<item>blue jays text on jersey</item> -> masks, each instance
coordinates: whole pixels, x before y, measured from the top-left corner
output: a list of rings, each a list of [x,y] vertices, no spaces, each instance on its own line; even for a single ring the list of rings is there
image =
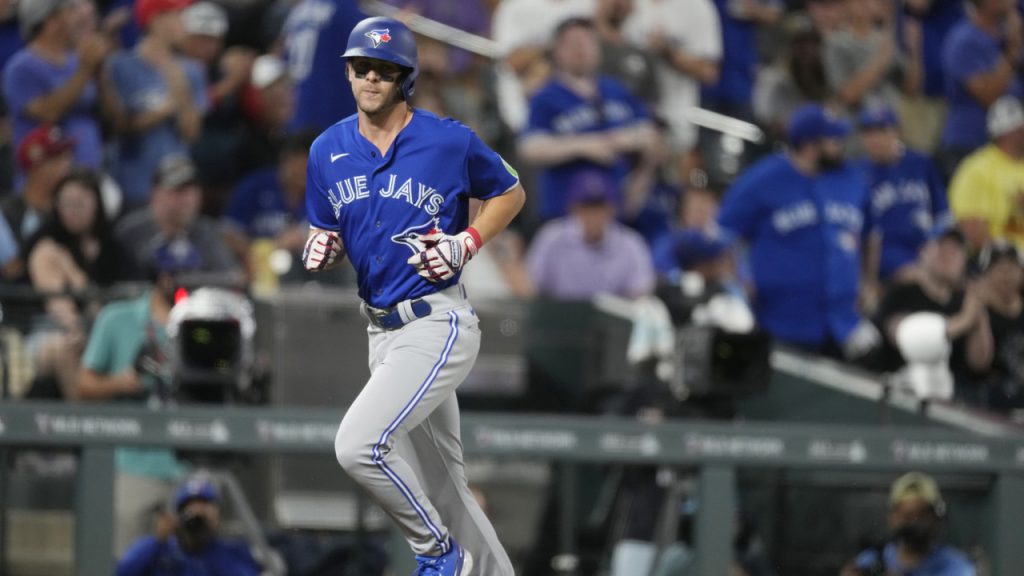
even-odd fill
[[[811,346],[821,346],[830,341],[842,343],[861,319],[856,309],[859,280],[861,237],[866,224],[867,189],[860,172],[848,166],[813,177],[799,173],[785,156],[775,155],[759,161],[739,178],[723,199],[719,217],[720,224],[745,239],[750,245],[750,258],[756,291],[755,308],[759,323],[780,340]]]
[[[458,282],[458,275],[446,282],[432,283],[422,278],[405,260],[425,247],[418,237],[436,228],[454,235],[468,227],[469,198],[485,200],[508,192],[518,184],[518,175],[498,154],[491,150],[468,128],[454,120],[442,119],[426,111],[415,109],[411,120],[399,133],[384,155],[359,133],[357,116],[351,116],[331,126],[311,146],[307,172],[306,208],[311,226],[339,232],[347,255],[357,273],[360,297],[372,306],[382,308],[441,290]]]
[[[879,278],[885,280],[901,268],[917,260],[920,248],[924,244],[927,232],[934,223],[948,216],[948,203],[945,186],[935,165],[928,157],[907,149],[895,164],[874,164],[866,161],[862,166],[870,189],[872,231],[880,234],[882,239],[879,267]]]

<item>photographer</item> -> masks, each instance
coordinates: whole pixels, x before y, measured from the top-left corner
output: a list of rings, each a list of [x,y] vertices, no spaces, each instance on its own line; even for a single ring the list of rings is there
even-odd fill
[[[262,571],[246,546],[241,543],[229,542],[219,537],[220,513],[217,490],[209,480],[194,477],[179,489],[174,500],[175,514],[164,513],[157,519],[154,534],[142,538],[133,544],[118,564],[116,576],[256,576]]]
[[[935,480],[930,476],[916,472],[910,472],[900,477],[893,483],[890,491],[888,523],[890,537],[884,546],[863,551],[841,569],[840,576],[975,576],[975,570],[967,558],[960,552],[949,546],[941,545],[938,541],[946,511],[946,507]]]

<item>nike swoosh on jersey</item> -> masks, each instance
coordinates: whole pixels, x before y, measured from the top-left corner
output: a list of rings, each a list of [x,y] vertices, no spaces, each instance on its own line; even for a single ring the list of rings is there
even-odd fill
[[[338,154],[331,154],[330,158],[331,162],[332,163],[341,158],[345,157],[349,155],[349,153],[340,153]]]

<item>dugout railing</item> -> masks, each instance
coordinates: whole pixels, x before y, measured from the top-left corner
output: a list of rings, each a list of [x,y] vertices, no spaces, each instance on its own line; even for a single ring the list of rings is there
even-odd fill
[[[585,462],[668,464],[696,469],[700,505],[695,524],[695,549],[698,575],[727,574],[732,556],[731,534],[737,468],[848,470],[897,472],[912,469],[940,472],[990,476],[990,512],[992,575],[1024,574],[1024,547],[1019,546],[1019,522],[1024,516],[1024,437],[987,437],[960,432],[903,428],[777,424],[723,424],[672,422],[650,425],[627,419],[607,417],[542,416],[469,413],[463,417],[463,443],[468,457],[537,459],[569,466]],[[236,407],[149,410],[145,408],[10,402],[0,406],[0,446],[4,450],[51,447],[74,447],[80,451],[75,496],[75,575],[112,574],[114,447],[140,445],[215,452],[314,454],[333,459],[333,438],[341,414],[334,410]],[[558,544],[563,555],[574,555],[574,511],[562,509]],[[563,504],[572,507],[572,484],[565,482]],[[409,553],[399,544],[396,559]]]

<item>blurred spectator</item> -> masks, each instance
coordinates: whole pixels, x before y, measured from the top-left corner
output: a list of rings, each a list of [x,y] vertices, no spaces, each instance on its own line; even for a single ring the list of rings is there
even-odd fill
[[[0,216],[0,284],[8,283],[16,280],[23,275],[24,263],[20,257],[19,252],[19,244],[9,226],[4,218]]]
[[[696,231],[717,228],[716,220],[719,203],[714,191],[693,184],[681,195],[676,216],[669,229],[651,241],[653,261],[659,276],[677,285],[682,272],[676,250],[680,235],[684,235]]]
[[[11,56],[23,47],[23,39],[19,29],[17,14],[18,2],[10,0],[0,0],[0,70],[4,67]]]
[[[759,62],[756,34],[759,26],[773,27],[780,21],[784,7],[784,0],[713,0],[721,22],[722,43],[722,57],[717,84],[705,85],[702,92],[702,103],[707,107],[727,115],[748,120],[753,118],[752,100],[754,82]]]
[[[843,140],[849,132],[849,125],[836,119],[818,104],[808,104],[795,111],[788,128],[789,152],[764,158],[749,168],[726,193],[719,214],[719,224],[748,242],[754,285],[754,306],[758,324],[779,340],[819,352],[851,359],[863,358],[876,347],[880,338],[873,326],[857,312],[862,235],[868,200],[867,187],[859,171],[843,163]]]
[[[761,71],[756,82],[753,103],[754,115],[759,122],[766,126],[770,134],[777,138],[784,139],[786,125],[793,111],[806,102],[824,102],[829,95],[829,87],[826,77],[821,36],[808,22],[798,15],[787,19],[784,26],[787,38],[786,47],[777,62]]]
[[[498,49],[501,59],[498,65],[495,89],[499,112],[503,120],[513,131],[518,132],[526,127],[528,118],[528,100],[547,80],[551,71],[551,64],[547,56],[556,27],[566,19],[591,17],[595,11],[595,0],[500,0],[494,12],[492,23],[492,35]]]
[[[894,108],[899,104],[900,78],[904,81],[904,90],[915,93],[920,82],[919,33],[907,37],[908,58],[904,61],[898,52],[891,5],[883,6],[880,0],[842,0],[844,15],[841,28],[825,38],[825,69],[832,89],[839,102],[849,110],[856,112],[865,104],[875,101]]]
[[[288,123],[294,115],[296,103],[293,84],[283,61],[273,54],[263,54],[254,61],[250,82],[250,88],[246,96],[246,121],[239,154],[239,171],[244,174],[276,165]]]
[[[547,223],[537,233],[527,255],[527,269],[539,294],[550,298],[568,300],[586,300],[599,293],[608,293],[629,298],[633,298],[652,294],[655,282],[654,272],[648,248],[638,234],[615,221],[615,181],[600,170],[575,173],[568,186],[570,214]]]
[[[628,88],[633,95],[643,100],[650,105],[655,104],[658,95],[653,56],[646,51],[628,42],[624,35],[623,25],[632,12],[634,0],[597,0],[597,6],[594,18],[595,27],[600,37],[602,54],[600,73],[614,78]]]
[[[948,33],[964,15],[964,2],[956,0],[909,0],[902,3],[903,9],[902,17],[906,22],[899,28],[903,33],[903,42],[909,59],[913,58],[912,49],[916,39],[920,47],[921,84],[919,92],[905,93],[899,109],[899,115],[903,122],[903,136],[910,147],[931,155],[937,147],[946,117],[947,107],[945,96],[945,76],[942,66],[942,47]],[[920,31],[916,38],[913,33]]]
[[[258,576],[263,572],[245,543],[225,540],[219,534],[221,524],[220,499],[216,486],[207,478],[192,477],[175,492],[173,513],[163,509],[155,522],[153,533],[136,541],[118,562],[116,576],[199,576],[203,575]]]
[[[1024,108],[1017,97],[1007,96],[994,103],[988,111],[988,129],[991,139],[991,143],[965,158],[953,176],[949,193],[951,209],[966,237],[971,251],[977,251],[991,238],[1006,238],[1020,247],[1024,247]]]
[[[839,29],[843,22],[844,18],[843,6],[842,5],[844,0],[807,0],[805,4],[807,15],[811,22],[813,27],[818,33],[820,37],[825,38]]]
[[[98,287],[107,287],[129,276],[125,253],[115,241],[103,210],[99,181],[93,173],[86,171],[72,171],[57,184],[53,193],[52,209],[41,229],[27,242],[25,249],[28,275],[32,286],[45,297],[45,321],[34,326],[34,333],[42,338],[36,351],[37,376],[51,376],[57,386],[51,395],[71,399],[76,391],[74,385],[89,325],[96,312],[96,300],[85,292]],[[38,394],[34,397],[47,396],[51,394]]]
[[[626,36],[630,41],[654,54],[658,79],[658,114],[668,122],[670,129],[669,145],[675,156],[678,175],[683,182],[689,175],[689,168],[692,162],[689,154],[697,143],[698,130],[688,119],[689,109],[700,105],[700,85],[711,86],[718,82],[722,49],[722,38],[718,16],[711,0],[635,0],[635,8],[625,25]]]
[[[171,156],[162,159],[156,173],[149,204],[126,215],[118,223],[115,230],[118,240],[132,252],[137,269],[144,270],[151,267],[161,248],[170,249],[176,258],[190,260],[198,270],[225,274],[225,279],[238,272],[238,264],[223,239],[217,223],[199,213],[201,194],[194,165],[186,156]]]
[[[1004,240],[992,240],[982,249],[978,258],[978,266],[982,288],[982,297],[986,306],[993,339],[994,353],[991,368],[985,378],[989,408],[1004,414],[1010,414],[1019,420],[1024,409],[1024,299],[1021,294],[1024,287],[1024,259],[1016,247]]]
[[[743,297],[742,291],[735,286],[736,276],[736,265],[734,252],[735,238],[727,231],[716,226],[700,229],[691,228],[678,231],[672,235],[668,250],[673,258],[673,263],[680,273],[693,273],[700,277],[703,284],[702,293],[713,294],[724,291]]]
[[[76,397],[93,401],[129,401],[159,406],[171,400],[173,375],[166,327],[176,294],[181,289],[184,276],[196,269],[196,262],[165,245],[146,270],[153,285],[144,295],[130,300],[110,302],[100,311],[93,326],[82,358]],[[135,540],[148,532],[152,511],[163,506],[175,483],[186,471],[172,451],[142,448],[119,448],[116,453],[115,502],[116,523],[114,535],[116,554],[120,556]]]
[[[121,48],[130,49],[136,45],[141,36],[140,25],[133,16],[133,7],[137,0],[108,0],[104,5],[103,17],[105,22],[110,23],[107,27],[119,42]]]
[[[285,55],[291,80],[295,83],[297,102],[289,125],[290,129],[311,129],[319,131],[356,112],[355,102],[349,90],[337,90],[338,78],[345,78],[345,62],[338,56],[344,52],[349,35],[355,24],[365,17],[356,3],[349,0],[300,0],[291,10],[283,31]]]
[[[472,34],[486,36],[490,29],[490,16],[489,5],[497,4],[497,0],[491,0],[490,2],[457,0],[388,0],[388,3],[398,6],[409,12],[434,20]],[[463,50],[443,45],[445,59],[448,65],[448,73],[455,75],[465,72],[472,65],[473,55]]]
[[[656,239],[668,232],[672,226],[679,209],[681,192],[671,165],[671,157],[666,142],[668,135],[667,123],[656,117],[652,123],[653,128],[647,148],[634,161],[632,169],[624,182],[624,201],[620,216],[620,220],[641,234],[649,245],[653,245]]]
[[[975,570],[966,556],[952,547],[940,543],[941,533],[947,510],[936,481],[930,476],[919,472],[911,472],[899,477],[891,486],[889,500],[888,525],[889,535],[884,546],[863,551],[843,567],[839,576],[860,576],[868,574],[895,574],[939,576],[975,576]]]
[[[206,84],[202,70],[196,62],[175,54],[186,38],[181,11],[189,4],[189,0],[136,0],[135,17],[144,35],[134,50],[117,52],[110,60],[105,81],[116,103],[118,124],[122,129],[117,143],[112,172],[122,189],[125,207],[131,209],[144,204],[158,164],[167,155],[187,152],[189,147],[200,135],[203,115],[207,108]]]
[[[881,370],[894,372],[905,363],[898,349],[896,335],[899,324],[907,315],[917,312],[933,312],[946,317],[946,338],[953,345],[948,365],[954,379],[956,396],[978,402],[981,392],[971,385],[977,374],[986,372],[992,360],[993,350],[992,337],[983,301],[982,290],[977,284],[968,284],[965,290],[967,253],[964,234],[948,221],[937,223],[930,232],[928,240],[921,251],[919,271],[913,282],[892,285],[880,305],[877,321],[886,336],[887,346],[883,356]]]
[[[906,147],[900,138],[900,124],[893,109],[887,106],[868,106],[858,116],[858,134],[866,157],[862,164],[867,176],[870,193],[870,233],[862,291],[868,298],[867,311],[871,311],[878,295],[876,281],[883,285],[908,279],[918,258],[929,231],[935,222],[950,218],[945,187],[936,168],[931,159]]]
[[[235,189],[225,212],[225,237],[229,246],[240,261],[252,264],[252,259],[256,254],[252,251],[253,241],[268,241],[275,247],[300,254],[308,237],[309,224],[306,218],[305,203],[306,171],[310,147],[317,134],[307,131],[294,134],[285,140],[277,167],[260,170],[246,176]]]
[[[52,209],[52,197],[57,184],[72,169],[74,140],[65,136],[59,128],[51,126],[40,126],[28,134],[22,141],[17,151],[17,164],[26,175],[20,194],[0,199],[0,214],[19,245],[18,254],[23,257],[22,248],[40,229]],[[22,268],[23,260],[20,265],[8,263],[16,268]]]
[[[591,20],[570,19],[561,23],[555,33],[552,58],[555,64],[555,76],[531,98],[529,126],[520,141],[520,156],[525,161],[545,168],[540,177],[539,217],[544,220],[563,216],[567,210],[566,194],[570,177],[579,170],[602,168],[621,182],[629,170],[627,154],[650,150],[652,132],[645,107],[617,81],[597,74],[600,64],[600,51],[597,35]],[[623,198],[614,198],[615,204],[621,206]]]
[[[19,21],[27,46],[12,57],[3,71],[3,94],[13,120],[14,140],[16,146],[34,129],[43,124],[58,125],[76,141],[74,158],[77,164],[96,169],[102,165],[103,144],[98,110],[100,101],[97,85],[97,78],[112,47],[110,41],[97,32],[89,32],[84,36],[76,21],[79,9],[75,0],[36,0],[19,4]]]
[[[187,37],[182,46],[182,54],[200,64],[205,74],[209,107],[203,119],[202,130],[192,152],[205,187],[203,201],[205,213],[217,216],[221,213],[231,186],[240,175],[236,161],[241,144],[242,106],[242,93],[249,80],[251,67],[256,56],[253,50],[240,46],[231,46],[225,50],[224,40],[229,24],[227,13],[221,7],[208,1],[202,1],[191,5],[181,13]]]
[[[1021,45],[1023,40],[1020,13],[1009,0],[969,0],[966,15],[948,34],[942,49],[942,62],[949,110],[941,139],[940,164],[946,176],[951,176],[957,165],[966,155],[986,143],[985,122],[986,110],[1003,95],[1024,96],[1024,89],[1019,74],[1022,56]]]
[[[465,268],[460,279],[475,300],[492,299],[525,299],[535,295],[535,288],[526,267],[524,242],[522,236],[513,229],[507,229],[486,244],[474,258],[474,266]]]

